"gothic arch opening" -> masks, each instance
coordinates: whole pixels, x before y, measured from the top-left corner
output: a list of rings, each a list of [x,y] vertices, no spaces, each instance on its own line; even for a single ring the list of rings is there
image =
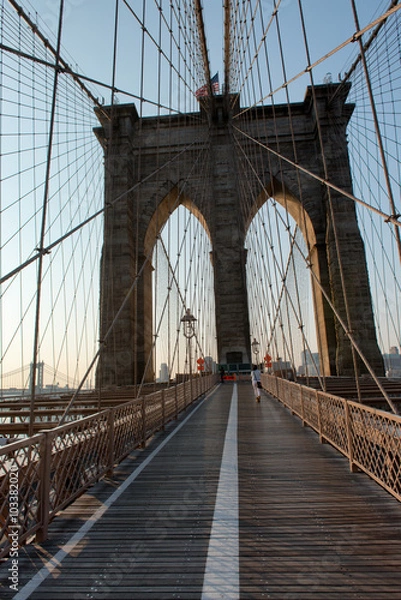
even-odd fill
[[[152,246],[152,285],[145,300],[145,304],[152,307],[153,337],[154,341],[153,356],[156,378],[163,382],[196,374],[201,366],[197,361],[201,360],[204,370],[208,372],[213,371],[216,360],[215,310],[213,286],[214,282],[214,272],[210,257],[211,249],[210,234],[204,218],[193,202],[175,188],[162,200],[160,213],[152,217],[145,238],[148,251]],[[185,337],[183,318],[188,308],[194,319],[193,337],[189,340]]]
[[[199,221],[210,239],[210,233],[209,228],[203,215],[198,207],[186,193],[179,189],[179,186],[174,186],[164,197],[158,205],[151,218],[147,229],[144,241],[144,252],[145,256],[149,256],[153,250],[160,232],[170,217],[179,206],[183,206],[191,212]]]
[[[281,370],[284,364],[295,373],[310,375],[328,375],[330,371],[330,345],[328,340],[327,321],[323,296],[315,278],[311,276],[311,264],[317,279],[320,275],[319,262],[316,252],[316,233],[311,219],[299,200],[283,184],[274,181],[261,192],[252,208],[246,225],[247,273],[251,339],[259,341],[260,363],[266,353],[272,357],[273,363],[272,369]],[[314,308],[313,315],[310,309],[312,304]],[[257,287],[251,284],[257,280]]]
[[[251,222],[261,207],[270,199],[272,199],[279,203],[291,216],[301,231],[308,246],[309,247],[316,244],[316,236],[315,229],[307,212],[302,205],[298,197],[296,197],[284,183],[280,182],[276,179],[272,178],[270,184],[263,189],[257,197],[255,202],[252,207],[246,225],[246,231],[248,231]]]

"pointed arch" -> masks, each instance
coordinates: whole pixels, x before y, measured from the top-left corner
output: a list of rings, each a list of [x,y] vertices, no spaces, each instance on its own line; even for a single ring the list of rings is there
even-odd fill
[[[298,198],[293,194],[285,183],[273,177],[268,185],[260,192],[250,210],[246,224],[245,230],[247,232],[253,219],[263,204],[271,198],[277,202],[289,213],[296,223],[303,234],[308,248],[315,246],[317,237],[315,228],[309,215]]]
[[[328,263],[325,243],[319,231],[319,219],[315,217],[315,222],[298,197],[294,194],[284,182],[272,177],[268,185],[263,188],[257,196],[256,200],[250,210],[246,224],[247,232],[253,219],[264,203],[271,199],[277,202],[294,220],[303,235],[308,252],[307,260],[314,275],[311,279],[312,296],[314,308],[316,335],[319,353],[320,371],[322,375],[327,376],[335,372],[335,355],[336,339],[334,318],[324,297],[322,289],[330,289]]]
[[[174,211],[181,205],[188,209],[199,221],[205,230],[211,241],[211,236],[209,228],[205,218],[199,208],[186,193],[181,190],[179,186],[175,184],[159,203],[150,220],[144,239],[144,256],[150,256],[160,232]]]

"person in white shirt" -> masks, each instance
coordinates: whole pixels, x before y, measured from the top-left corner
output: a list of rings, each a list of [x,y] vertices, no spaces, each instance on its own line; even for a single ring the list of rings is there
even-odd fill
[[[254,365],[251,374],[251,379],[254,392],[256,401],[260,403],[260,397],[261,377],[261,373],[257,366],[258,365]]]

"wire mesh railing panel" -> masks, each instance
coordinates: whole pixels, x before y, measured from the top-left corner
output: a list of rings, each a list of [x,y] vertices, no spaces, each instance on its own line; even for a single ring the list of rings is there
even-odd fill
[[[313,429],[318,430],[319,424],[318,400],[316,391],[305,387],[302,388],[303,408],[303,418]]]
[[[113,409],[113,416],[114,428],[113,439],[114,453],[113,462],[118,462],[133,449],[144,443],[143,416],[143,412],[142,408],[143,402],[143,398],[139,398],[127,404]]]
[[[177,414],[176,390],[175,386],[164,390],[165,414],[166,422],[167,422],[175,418]]]
[[[352,458],[355,464],[367,472],[376,480],[382,484],[401,499],[401,418],[386,417],[381,410],[377,412],[363,408],[355,404],[351,403],[353,452]]]
[[[344,400],[324,394],[324,398],[319,391],[318,395],[320,416],[320,433],[324,438],[329,439],[332,444],[338,449],[346,455],[348,452],[348,436],[346,418],[346,404]]]
[[[162,392],[160,391],[145,397],[144,408],[145,430],[146,439],[147,438],[154,434],[160,428],[164,421],[164,412],[162,404]]]
[[[177,389],[177,403],[178,411],[181,412],[186,406],[186,390],[185,388],[186,384],[184,381],[184,383],[180,385]]]
[[[288,405],[294,413],[298,415],[302,415],[302,397],[299,391],[295,385],[288,388],[288,397],[287,399]]]
[[[52,439],[50,469],[49,514],[52,516],[102,476],[109,466],[108,445],[108,437],[109,433],[107,413],[106,411],[61,427],[50,433]]]

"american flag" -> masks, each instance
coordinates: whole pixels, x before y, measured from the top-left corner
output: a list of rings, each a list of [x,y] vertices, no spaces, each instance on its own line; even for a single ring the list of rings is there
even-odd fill
[[[219,91],[219,77],[217,72],[210,80],[212,91],[216,95]],[[205,84],[195,92],[195,93],[196,98],[205,97],[209,96],[208,95],[208,86],[209,85]]]

